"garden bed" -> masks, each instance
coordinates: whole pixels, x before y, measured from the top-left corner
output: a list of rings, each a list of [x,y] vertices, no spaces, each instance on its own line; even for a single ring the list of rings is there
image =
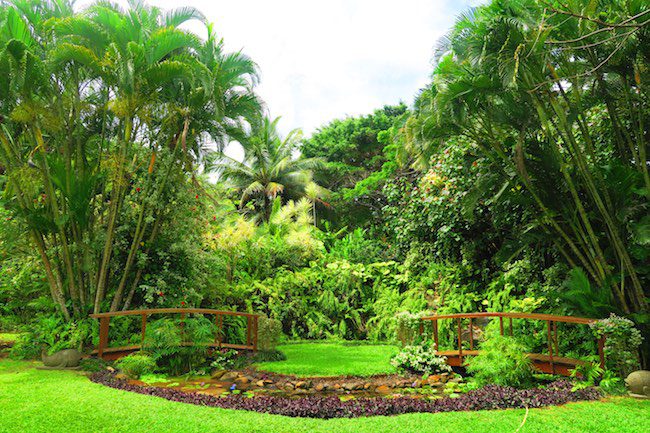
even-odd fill
[[[219,397],[201,392],[189,392],[171,388],[141,385],[130,382],[126,379],[117,377],[115,373],[107,370],[90,375],[90,380],[113,388],[163,398],[167,400],[204,406],[243,410],[297,417],[322,418],[345,418],[381,415],[395,415],[409,413],[429,413],[517,408],[534,408],[584,400],[597,400],[603,395],[595,388],[588,388],[572,391],[572,383],[565,380],[556,381],[543,388],[520,390],[509,387],[490,385],[455,397],[427,398],[415,398],[404,396],[389,398],[360,398],[344,400],[335,395],[331,396],[309,395],[299,398],[268,395],[256,396],[248,396],[240,394]]]

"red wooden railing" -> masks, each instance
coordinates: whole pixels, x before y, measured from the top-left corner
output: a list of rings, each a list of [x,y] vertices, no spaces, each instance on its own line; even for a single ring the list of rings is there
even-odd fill
[[[524,313],[484,312],[480,313],[469,313],[438,315],[423,317],[420,326],[420,334],[424,333],[424,325],[425,321],[431,321],[433,326],[433,336],[436,349],[439,348],[439,331],[438,321],[448,319],[457,320],[457,350],[443,351],[437,351],[442,355],[446,356],[448,364],[454,366],[464,366],[464,359],[468,356],[476,355],[480,352],[474,349],[473,320],[480,318],[498,318],[500,327],[500,334],[504,336],[504,319],[509,319],[509,335],[513,336],[513,319],[520,319],[545,321],[547,325],[547,337],[548,355],[532,353],[528,355],[537,369],[546,373],[568,375],[577,365],[584,364],[583,360],[563,357],[559,357],[557,323],[567,323],[587,325],[597,320],[587,318],[546,314]],[[462,349],[462,326],[461,322],[464,318],[469,320],[469,351]],[[605,336],[597,340],[601,368],[604,368],[605,362],[604,352]]]
[[[226,311],[197,308],[163,308],[155,309],[133,310],[93,314],[89,317],[99,319],[100,324],[98,348],[92,353],[103,359],[110,360],[117,359],[130,353],[141,349],[144,341],[148,316],[155,314],[181,314],[181,327],[187,314],[193,314],[214,315],[217,328],[214,343],[209,344],[210,347],[239,349],[256,351],[258,338],[258,314]],[[108,335],[111,318],[121,316],[141,316],[141,345],[114,347],[108,347],[109,340]],[[228,343],[223,341],[223,316],[246,317],[246,344],[241,344]],[[192,345],[192,342],[185,342],[184,345]]]

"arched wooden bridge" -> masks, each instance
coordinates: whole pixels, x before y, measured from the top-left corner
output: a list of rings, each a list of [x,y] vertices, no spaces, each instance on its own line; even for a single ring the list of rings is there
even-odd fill
[[[188,314],[215,315],[216,332],[214,342],[207,346],[218,348],[228,348],[257,351],[259,314],[215,310],[211,309],[191,308],[164,308],[162,309],[152,309],[121,311],[93,314],[89,317],[99,319],[100,325],[98,347],[91,353],[105,360],[115,360],[141,349],[145,336],[148,316],[156,314],[179,314],[181,319],[181,325]],[[141,316],[141,344],[117,347],[109,347],[109,327],[111,318],[122,316]],[[225,316],[246,318],[246,344],[236,344],[223,341],[223,328]],[[193,345],[193,342],[184,342],[183,345]]]
[[[522,319],[546,322],[547,336],[546,335],[548,353],[529,353],[528,357],[532,360],[533,365],[539,372],[569,376],[575,367],[585,363],[585,361],[560,356],[558,348],[558,342],[557,323],[567,323],[583,325],[588,325],[597,320],[586,318],[545,314],[523,313],[484,312],[480,313],[473,313],[438,315],[423,317],[420,326],[420,334],[424,333],[424,324],[428,321],[432,323],[434,341],[437,349],[439,345],[439,320],[455,320],[457,324],[456,338],[457,342],[457,349],[437,351],[441,355],[447,357],[447,363],[451,366],[464,366],[468,357],[478,355],[479,351],[475,349],[473,321],[477,319],[499,319],[500,334],[504,335],[505,328],[504,319],[508,320],[509,335],[513,336],[513,319]],[[604,355],[605,337],[601,337],[597,342],[601,368],[604,367],[605,360]],[[469,350],[463,349],[463,326],[461,322],[466,319],[468,320],[468,330]]]

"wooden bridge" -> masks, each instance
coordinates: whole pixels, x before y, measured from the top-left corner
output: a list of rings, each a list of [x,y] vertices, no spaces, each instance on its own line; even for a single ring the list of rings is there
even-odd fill
[[[155,314],[180,314],[181,325],[188,314],[215,315],[216,332],[214,342],[209,344],[209,347],[257,351],[259,314],[215,310],[211,309],[191,308],[164,308],[162,309],[155,309],[133,310],[93,314],[89,317],[99,319],[100,326],[98,347],[91,353],[105,360],[115,360],[141,349],[145,338],[148,316]],[[121,316],[141,316],[141,343],[137,345],[114,347],[109,347],[109,327],[111,318]],[[224,316],[246,318],[246,344],[236,344],[223,341]],[[183,345],[193,345],[193,342],[184,342]]]
[[[586,362],[578,359],[563,357],[559,356],[558,343],[557,323],[567,323],[583,325],[588,325],[597,320],[586,318],[545,314],[486,312],[484,313],[473,313],[438,315],[423,317],[420,326],[420,334],[424,333],[424,324],[428,321],[432,323],[434,341],[437,349],[439,345],[439,325],[438,321],[447,319],[457,321],[457,349],[438,351],[440,355],[447,357],[447,363],[451,366],[464,366],[468,357],[474,356],[480,353],[475,347],[473,323],[475,319],[499,319],[500,334],[504,336],[504,319],[508,320],[509,335],[513,336],[513,319],[522,319],[546,322],[548,353],[530,353],[528,356],[537,370],[545,373],[569,376],[575,367]],[[605,337],[601,337],[597,341],[601,369],[605,365],[604,351]],[[464,319],[468,319],[468,330],[469,350],[463,349],[463,327],[462,323]]]

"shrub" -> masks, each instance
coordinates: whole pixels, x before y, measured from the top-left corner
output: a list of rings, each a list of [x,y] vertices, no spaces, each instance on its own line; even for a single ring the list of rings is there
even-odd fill
[[[272,349],[274,350],[270,350],[258,351],[254,356],[254,362],[258,363],[267,362],[274,362],[283,361],[287,359],[285,354],[277,349]]]
[[[142,375],[152,373],[156,367],[156,363],[151,356],[141,353],[133,353],[119,360],[116,365],[120,370],[130,378],[137,379]]]
[[[124,380],[116,379],[114,374],[106,371],[91,375],[91,381],[117,389],[160,397],[172,401],[219,408],[245,410],[289,416],[327,419],[332,418],[349,418],[365,416],[385,416],[409,413],[437,413],[442,412],[488,410],[515,408],[535,408],[577,401],[599,399],[602,395],[598,389],[592,387],[573,391],[571,382],[566,380],[554,382],[543,388],[521,390],[506,386],[492,385],[468,392],[455,398],[446,398],[428,399],[407,397],[387,398],[362,398],[343,401],[337,396],[324,397],[320,396],[311,396],[300,398],[293,398],[274,396],[255,396],[233,395],[222,397],[183,391],[168,388],[133,385]]]
[[[420,374],[429,374],[452,371],[446,363],[446,357],[438,355],[432,345],[419,345],[417,346],[406,346],[391,359],[391,364],[396,367],[399,371]]]
[[[193,318],[184,320],[181,328],[180,320],[162,319],[148,323],[144,342],[143,350],[149,353],[160,369],[172,375],[179,375],[208,366],[208,347],[214,340],[216,329],[215,324],[203,316]],[[194,344],[190,346],[182,346],[182,341],[189,341]]]
[[[20,336],[12,348],[11,352],[11,356],[18,359],[36,359],[40,357],[42,350],[46,350],[47,354],[51,354],[64,349],[75,349],[82,350],[84,346],[91,345],[94,338],[97,334],[96,330],[97,324],[95,320],[91,319],[82,320],[77,322],[66,322],[60,315],[51,315],[47,316],[39,316]]]
[[[84,371],[93,373],[98,372],[104,370],[108,366],[107,362],[100,358],[85,358],[80,361],[80,368]]]
[[[533,372],[532,363],[527,355],[529,349],[511,337],[495,335],[490,337],[482,344],[480,353],[469,361],[467,371],[474,374],[474,378],[481,384],[494,384],[506,386],[521,387],[531,386],[533,379]]]
[[[611,370],[624,377],[633,371],[639,368],[639,364],[638,349],[642,342],[643,338],[639,330],[635,328],[634,324],[631,320],[611,314],[609,318],[600,320],[589,325],[597,338],[604,336],[606,337],[604,350],[606,359],[606,367]]]
[[[236,350],[228,349],[221,349],[219,350],[215,350],[212,355],[213,360],[210,367],[222,370],[230,369],[234,367],[238,353]]]
[[[258,318],[258,339],[257,346],[259,351],[274,351],[282,338],[282,323],[278,320],[269,318],[263,315]]]
[[[396,339],[402,346],[413,345],[424,339],[430,338],[430,326],[423,326],[426,325],[422,322],[421,318],[430,314],[430,312],[410,313],[412,312],[404,311],[399,313],[395,316],[396,322],[396,328],[395,335]],[[421,336],[420,332],[420,327],[422,326],[423,332]]]

